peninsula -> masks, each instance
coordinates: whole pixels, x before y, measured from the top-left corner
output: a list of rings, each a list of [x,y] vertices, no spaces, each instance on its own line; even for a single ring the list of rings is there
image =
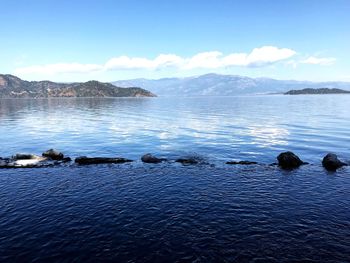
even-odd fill
[[[283,94],[288,95],[304,95],[311,94],[309,95],[316,94],[321,94],[319,95],[326,94],[350,94],[350,91],[340,89],[336,88],[320,88],[316,89],[310,88],[304,88],[306,89],[296,90],[291,90]]]
[[[121,88],[109,83],[105,83],[97,81],[90,81],[82,83],[59,83],[48,81],[26,81],[12,75],[0,75],[0,98],[39,98],[62,97],[156,97],[156,95],[147,90],[141,88],[135,87]]]

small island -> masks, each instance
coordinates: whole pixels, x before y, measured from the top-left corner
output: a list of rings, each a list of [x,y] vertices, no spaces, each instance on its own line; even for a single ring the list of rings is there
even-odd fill
[[[26,81],[12,75],[0,75],[0,98],[39,98],[62,97],[156,97],[156,95],[147,90],[141,88],[135,87],[123,88],[115,86],[109,83],[105,83],[97,81],[90,81],[82,83],[59,83],[48,81]]]
[[[334,88],[319,88],[315,89],[311,88],[304,88],[306,89],[296,90],[291,90],[283,94],[286,95],[304,95],[311,94],[309,95],[315,94],[319,95],[328,94],[350,94],[350,91]]]

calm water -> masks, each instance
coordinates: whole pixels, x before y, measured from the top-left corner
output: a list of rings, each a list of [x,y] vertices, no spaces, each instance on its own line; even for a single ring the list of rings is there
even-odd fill
[[[37,100],[0,100],[0,157],[20,152],[40,153],[48,148],[56,148],[74,157],[79,155],[98,156],[118,155],[136,159],[148,152],[169,157],[195,154],[219,163],[226,160],[235,159],[239,160],[246,159],[262,162],[273,162],[278,153],[285,150],[293,150],[308,162],[318,162],[327,152],[332,151],[345,158],[349,158],[350,146],[350,95],[316,96],[282,96],[273,96],[204,98],[159,98],[131,99],[63,99]]]
[[[171,158],[187,155],[197,155],[216,165],[182,166],[177,164],[145,165],[139,162],[123,165],[77,166],[35,169],[0,170],[0,262],[263,262],[350,262],[350,167],[343,168],[335,173],[328,173],[320,165],[320,160],[326,152],[333,151],[348,162],[350,158],[350,96],[270,96],[219,98],[90,99],[12,100],[0,100],[0,156],[9,156],[16,152],[40,153],[51,147],[59,149],[73,157],[80,155],[101,156],[120,156],[135,159],[148,152]],[[274,166],[259,165],[249,166],[230,166],[222,164],[227,160],[255,160],[262,163],[274,163],[276,154],[285,150],[293,150],[311,164],[291,172],[285,172]]]

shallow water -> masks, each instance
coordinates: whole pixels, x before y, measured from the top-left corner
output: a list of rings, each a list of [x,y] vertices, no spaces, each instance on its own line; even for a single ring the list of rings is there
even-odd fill
[[[93,262],[105,260],[123,262],[263,262],[350,262],[350,199],[349,195],[350,183],[349,168],[344,168],[335,173],[328,173],[317,166],[305,166],[296,171],[284,172],[275,167],[255,166],[217,168],[208,166],[202,167],[191,167],[146,165],[140,168],[129,165],[98,166],[39,169],[0,170],[0,262],[7,262],[61,262],[68,261]]]

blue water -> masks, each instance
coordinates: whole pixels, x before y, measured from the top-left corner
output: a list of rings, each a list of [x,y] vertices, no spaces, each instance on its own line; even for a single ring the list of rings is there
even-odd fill
[[[345,158],[349,158],[350,146],[350,95],[298,96],[273,95],[269,96],[225,97],[205,98],[176,98],[86,99],[12,100],[0,100],[0,156],[12,155],[17,152],[39,153],[50,148],[56,148],[73,157],[81,155],[96,156],[122,156],[137,160],[141,155],[149,152],[171,158],[177,156],[196,154],[217,163],[233,159],[238,160],[247,159],[260,162],[273,162],[280,151],[293,150],[307,162],[318,162],[327,152],[332,151]]]
[[[40,153],[49,148],[56,148],[73,157],[80,155],[99,156],[121,156],[138,160],[142,154],[149,152],[172,159],[183,155],[200,156],[213,165],[184,166],[172,163],[156,165],[143,164],[139,161],[123,165],[68,166],[36,169],[0,169],[0,262],[220,262],[350,262],[350,167],[344,167],[334,173],[325,171],[319,161],[326,152],[333,151],[346,161],[350,160],[350,96],[270,96],[215,98],[89,99],[11,100],[0,100],[0,156],[9,156],[17,152]],[[285,150],[295,151],[302,159],[311,163],[293,171],[282,171],[279,167],[264,165],[275,161],[276,154]],[[230,159],[243,160],[255,160],[262,164],[248,166],[230,166],[223,163]]]

